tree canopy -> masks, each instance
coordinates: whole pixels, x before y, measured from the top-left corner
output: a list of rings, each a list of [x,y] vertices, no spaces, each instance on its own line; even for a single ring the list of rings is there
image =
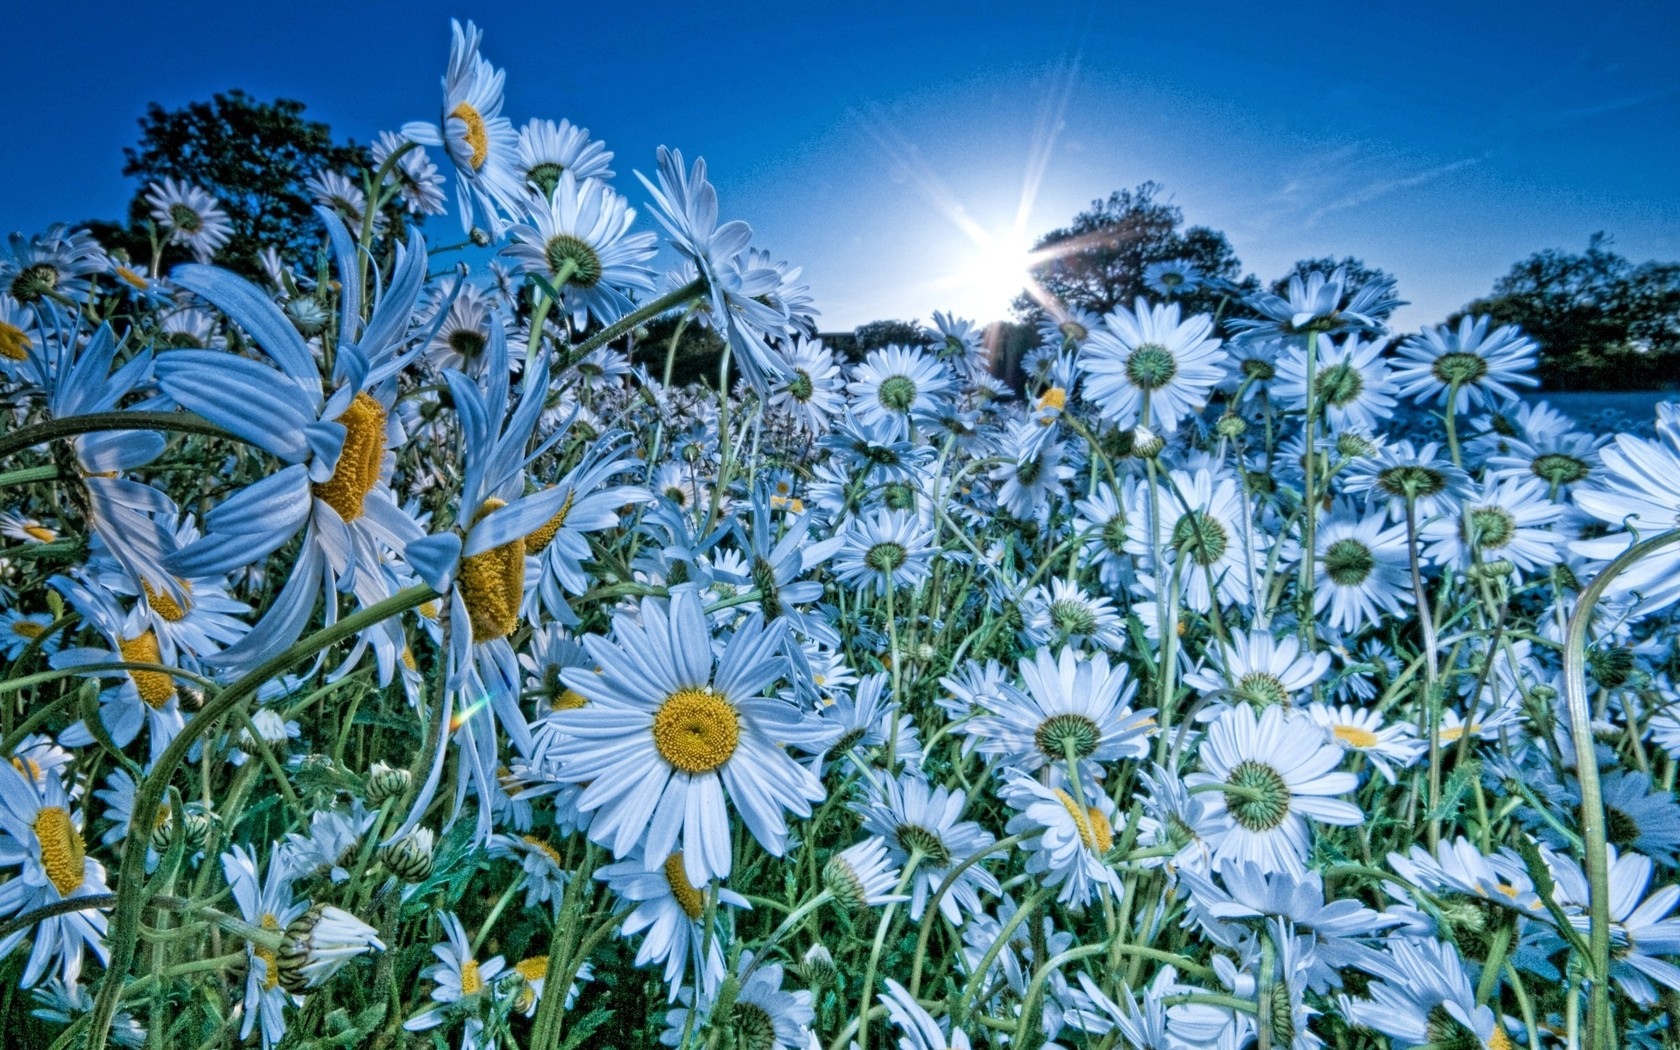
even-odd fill
[[[145,184],[168,176],[202,187],[217,197],[235,227],[231,241],[218,255],[218,262],[239,272],[254,273],[261,248],[274,247],[284,258],[305,258],[319,241],[319,225],[305,181],[327,170],[358,176],[369,165],[366,150],[352,142],[335,142],[328,125],[304,117],[305,104],[291,99],[261,102],[236,89],[171,111],[154,102],[140,121],[141,138],[135,147],[125,149],[124,175],[140,177],[143,186],[128,206],[130,227],[143,228],[149,216],[144,196]]]
[[[1130,306],[1136,297],[1145,293],[1145,272],[1149,264],[1182,260],[1194,264],[1204,277],[1238,285],[1241,263],[1222,232],[1201,226],[1185,227],[1181,208],[1160,198],[1164,188],[1151,180],[1131,190],[1118,190],[1076,215],[1069,226],[1048,232],[1035,243],[1034,250],[1057,249],[1054,255],[1033,269],[1034,277],[1047,292],[1062,303],[1105,314],[1118,306]],[[1229,294],[1220,287],[1207,287],[1180,298],[1187,313],[1216,311]],[[1024,319],[1037,318],[1042,309],[1024,295],[1015,305]],[[1258,286],[1252,277],[1239,284],[1244,292]]]
[[[1647,389],[1674,384],[1680,375],[1680,263],[1647,262],[1637,266],[1610,249],[1611,239],[1602,233],[1594,234],[1584,252],[1541,251],[1515,264],[1496,284],[1490,296],[1468,304],[1463,313],[1487,313],[1497,322],[1517,324],[1540,345],[1539,376],[1547,389]]]

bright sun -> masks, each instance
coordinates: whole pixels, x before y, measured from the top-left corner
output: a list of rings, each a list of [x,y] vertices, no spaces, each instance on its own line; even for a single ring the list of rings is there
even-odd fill
[[[1005,317],[1012,302],[1029,284],[1029,269],[1033,262],[1029,243],[1023,235],[1008,233],[977,240],[972,249],[969,264],[964,268],[961,278],[967,300],[986,310],[990,319]]]

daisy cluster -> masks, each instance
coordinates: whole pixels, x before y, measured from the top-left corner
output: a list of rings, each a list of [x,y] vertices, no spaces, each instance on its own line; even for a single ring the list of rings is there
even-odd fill
[[[477,29],[457,25],[437,117],[380,138],[371,171],[316,178],[325,265],[266,252],[255,281],[215,265],[232,225],[210,193],[172,181],[150,188],[155,240],[198,261],[138,268],[63,226],[0,253],[0,834],[0,976],[7,1045],[158,1045],[784,1048],[1661,1046],[1680,995],[1677,600],[1680,593],[1680,405],[1660,405],[1651,435],[1595,433],[1533,399],[1535,344],[1480,317],[1398,338],[1386,330],[1394,289],[1322,271],[1196,317],[1177,301],[1205,279],[1185,264],[1151,266],[1148,297],[1103,316],[1052,303],[1020,389],[998,378],[985,330],[939,313],[921,340],[843,361],[822,341],[799,269],[756,246],[748,224],[725,220],[704,163],[662,148],[645,176],[652,225],[615,189],[612,152],[568,120],[512,125]],[[497,253],[476,273],[391,216],[442,213],[448,172],[471,240]],[[673,386],[672,361],[686,326],[711,328],[725,349],[715,382]]]

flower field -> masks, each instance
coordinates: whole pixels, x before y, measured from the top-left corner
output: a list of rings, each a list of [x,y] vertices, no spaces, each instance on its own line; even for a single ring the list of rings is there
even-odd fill
[[[133,259],[68,226],[14,239],[0,261],[0,879],[0,1024],[7,1046],[636,1048],[1462,1048],[1671,1046],[1680,997],[1680,806],[1673,791],[1680,748],[1680,404],[1599,433],[1534,395],[1535,342],[1486,318],[1391,334],[1394,287],[1324,271],[1195,315],[1178,300],[1206,282],[1193,266],[1151,266],[1152,295],[1102,316],[1050,300],[1022,376],[995,375],[984,329],[941,313],[919,339],[844,358],[824,343],[799,269],[764,251],[720,203],[704,162],[664,148],[636,175],[652,206],[639,215],[615,186],[614,155],[569,120],[513,125],[476,28],[457,25],[438,112],[380,138],[368,177],[319,179],[320,256],[265,251],[254,274],[222,264],[232,225],[214,194],[172,179],[148,188],[154,258]],[[701,382],[672,381],[681,336],[706,330],[724,350]],[[444,215],[452,187],[466,240],[389,220]]]

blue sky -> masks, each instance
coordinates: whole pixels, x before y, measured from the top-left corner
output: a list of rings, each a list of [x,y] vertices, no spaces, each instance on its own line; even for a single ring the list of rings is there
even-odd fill
[[[1668,3],[1140,4],[1119,2],[638,4],[230,3],[7,5],[0,18],[13,97],[0,180],[0,231],[36,231],[53,221],[118,216],[135,188],[119,171],[148,100],[174,107],[237,86],[260,98],[297,97],[340,135],[365,141],[408,120],[436,118],[451,15],[481,24],[488,58],[507,70],[507,115],[572,119],[613,148],[620,190],[641,201],[631,170],[651,171],[658,144],[706,156],[727,217],[750,221],[759,244],[804,267],[828,329],[946,309],[1002,317],[1002,298],[976,271],[977,248],[953,213],[997,240],[1051,229],[1109,190],[1157,179],[1191,222],[1224,230],[1247,269],[1269,279],[1303,256],[1354,254],[1395,274],[1412,305],[1395,316],[1400,328],[1438,322],[1535,249],[1579,249],[1600,229],[1632,260],[1680,258],[1680,10]],[[454,238],[454,220],[439,219],[433,236]]]

